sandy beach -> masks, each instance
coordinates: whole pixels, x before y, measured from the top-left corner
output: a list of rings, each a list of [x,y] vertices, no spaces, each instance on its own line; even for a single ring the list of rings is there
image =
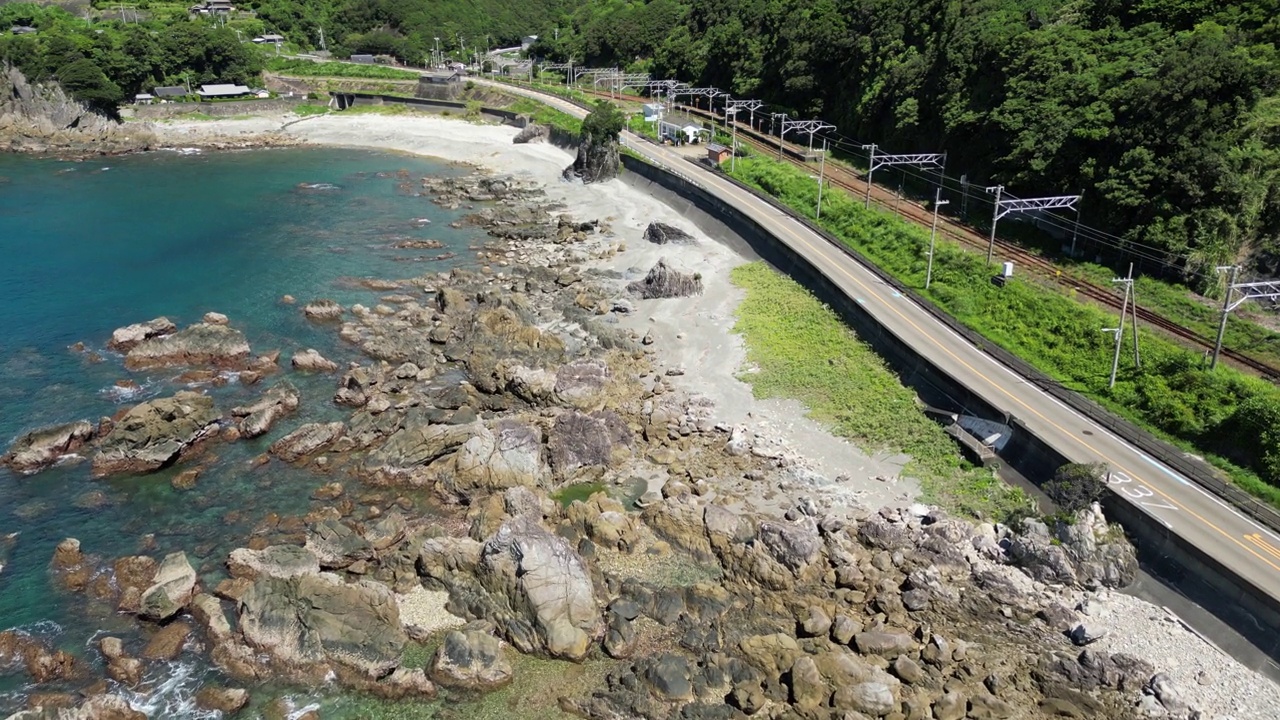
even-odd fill
[[[703,274],[705,293],[685,300],[634,300],[635,311],[619,319],[620,326],[652,338],[658,364],[670,371],[665,379],[678,388],[707,397],[713,405],[712,422],[742,428],[775,445],[780,456],[790,459],[792,471],[771,487],[733,488],[757,513],[780,514],[806,496],[829,512],[912,504],[920,492],[916,483],[900,475],[906,458],[872,457],[807,418],[805,408],[796,402],[756,399],[743,377],[750,375],[741,337],[732,332],[735,310],[743,295],[729,280],[730,269],[749,260],[721,244],[665,204],[621,180],[586,186],[561,180],[560,171],[573,160],[568,152],[547,144],[513,145],[517,129],[425,116],[331,115],[300,119],[292,116],[236,120],[162,123],[156,129],[166,144],[176,147],[207,144],[212,139],[247,139],[272,133],[306,144],[372,148],[433,156],[536,182],[580,220],[597,218],[608,224],[611,239],[625,244],[625,251],[605,260],[593,261],[599,269],[617,271],[627,281],[640,277],[661,257],[684,270]],[[1277,687],[1218,651],[1155,605],[1119,594],[1081,595],[1092,618],[1118,627],[1099,647],[1135,655],[1167,670],[1211,717],[1264,718],[1275,708]],[[696,237],[697,244],[656,246],[643,240],[644,227],[655,220],[679,227]]]
[[[758,489],[758,511],[786,512],[802,494],[832,511],[910,505],[919,495],[918,483],[901,473],[907,457],[870,455],[809,419],[800,402],[756,398],[742,376],[749,373],[741,337],[733,332],[734,311],[743,295],[729,280],[730,269],[749,260],[713,239],[666,204],[620,180],[590,185],[561,180],[560,173],[574,158],[569,152],[546,143],[515,145],[511,141],[519,131],[511,126],[472,123],[424,115],[329,115],[304,118],[289,115],[233,120],[170,122],[157,125],[162,141],[176,147],[205,144],[211,139],[246,138],[275,133],[306,144],[372,148],[431,156],[538,183],[552,200],[563,203],[576,218],[604,220],[627,250],[606,260],[593,261],[596,267],[621,273],[629,281],[639,278],[662,257],[687,271],[702,273],[706,292],[697,297],[675,300],[636,300],[636,311],[619,323],[642,336],[651,333],[660,364],[681,374],[668,377],[673,386],[703,395],[714,404],[713,423],[744,427],[793,463],[789,486]],[[679,227],[697,238],[697,244],[656,246],[643,240],[644,229],[655,220]]]

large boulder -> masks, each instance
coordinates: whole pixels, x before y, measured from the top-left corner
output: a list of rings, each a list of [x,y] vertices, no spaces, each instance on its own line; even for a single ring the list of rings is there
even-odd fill
[[[150,321],[135,324],[116,329],[107,343],[107,347],[118,352],[127,353],[134,347],[143,341],[175,332],[177,328],[175,324],[166,317],[159,317]]]
[[[531,624],[539,639],[551,655],[576,661],[584,658],[590,643],[602,632],[602,619],[590,574],[584,562],[565,539],[548,531],[532,515],[522,515],[507,521],[486,542],[482,551],[478,571],[481,581],[490,592],[505,597],[513,608]]]
[[[366,539],[346,524],[336,519],[326,519],[315,524],[308,535],[305,550],[311,553],[324,569],[339,569],[348,567],[358,560],[372,560],[375,556],[374,548]]]
[[[660,258],[643,279],[630,283],[626,288],[633,294],[644,299],[687,297],[703,293],[702,276],[698,273],[686,273],[676,269],[664,258]]]
[[[92,462],[94,476],[126,472],[151,472],[177,461],[192,445],[216,432],[221,415],[214,407],[212,398],[198,393],[183,391],[171,397],[157,399],[134,407],[125,414],[102,440]]]
[[[557,417],[550,433],[548,448],[550,463],[555,472],[562,477],[569,477],[582,468],[613,466],[630,456],[632,434],[624,419],[615,412],[604,410],[589,415],[575,411],[564,412]]]
[[[695,238],[688,233],[676,227],[660,222],[654,221],[647,226],[644,232],[644,240],[656,244],[696,244]]]
[[[514,420],[505,419],[497,422],[491,429],[483,426],[459,448],[454,458],[453,490],[461,495],[469,497],[478,491],[489,492],[516,486],[536,486],[545,477],[546,467],[542,453],[542,434],[540,429]]]
[[[295,369],[313,372],[335,372],[339,367],[336,363],[323,357],[317,350],[309,348],[301,352],[295,353],[291,359],[291,364]]]
[[[393,434],[382,445],[370,452],[365,461],[365,471],[372,473],[381,473],[391,476],[403,474],[415,468],[424,466],[439,458],[455,451],[479,431],[480,423],[457,425],[431,425],[424,419],[410,423]]]
[[[579,178],[585,184],[608,181],[617,177],[621,166],[617,136],[610,137],[588,134],[579,144],[575,161],[562,172],[564,179]]]
[[[471,690],[491,690],[505,685],[512,679],[513,671],[500,642],[490,634],[474,631],[466,632],[450,631],[435,654],[431,664],[431,677],[439,684],[452,687],[459,687]]]
[[[242,332],[225,325],[199,323],[172,334],[148,338],[135,345],[126,355],[125,366],[133,370],[159,367],[182,366],[211,366],[223,368],[240,368],[247,365],[251,349]]]
[[[1127,586],[1135,579],[1138,568],[1135,549],[1127,540],[1121,530],[1108,524],[1096,502],[1093,507],[1077,512],[1072,522],[1054,521],[1052,528],[1037,519],[1024,520],[1020,531],[1011,538],[1007,553],[1012,562],[1040,582],[1081,586],[1092,589],[1100,587],[1118,588]]]
[[[65,456],[76,452],[92,439],[95,433],[95,425],[83,420],[42,428],[25,434],[17,439],[0,459],[0,465],[7,465],[16,472],[24,474],[35,473],[52,465]]]
[[[334,662],[352,668],[372,678],[382,677],[396,668],[406,640],[394,594],[385,585],[367,580],[350,583],[331,573],[297,575],[285,578],[259,577],[241,599],[239,610],[240,624],[245,640],[287,666],[303,667]]]
[[[343,435],[346,427],[341,421],[330,423],[313,423],[305,424],[274,443],[269,448],[271,453],[286,462],[297,462],[329,446]]]
[[[159,622],[172,617],[185,607],[194,597],[197,580],[196,572],[183,552],[176,552],[166,556],[157,571],[152,585],[142,595],[139,614],[147,619]]]
[[[268,432],[279,419],[295,411],[299,404],[300,396],[298,390],[289,382],[281,382],[272,387],[258,400],[250,405],[235,407],[230,412],[232,417],[240,418],[238,426],[242,437],[251,438],[260,436]]]
[[[239,548],[231,551],[227,564],[230,575],[234,578],[244,578],[255,579],[262,576],[285,578],[301,575],[319,573],[320,567],[318,559],[310,550],[294,545],[274,545],[258,550]]]

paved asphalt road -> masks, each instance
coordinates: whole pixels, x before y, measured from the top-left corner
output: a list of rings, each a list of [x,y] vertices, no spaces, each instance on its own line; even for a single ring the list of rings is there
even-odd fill
[[[749,216],[797,252],[898,337],[999,410],[1020,418],[1031,431],[1074,462],[1102,462],[1112,469],[1111,484],[1119,494],[1271,596],[1280,599],[1280,537],[1242,515],[1195,484],[1054,399],[932,318],[925,310],[879,280],[871,271],[843,254],[805,226],[710,171],[694,165],[670,150],[624,131],[624,144],[653,162],[689,178]],[[530,95],[576,117],[585,117],[583,109],[549,95],[503,85],[504,90]]]

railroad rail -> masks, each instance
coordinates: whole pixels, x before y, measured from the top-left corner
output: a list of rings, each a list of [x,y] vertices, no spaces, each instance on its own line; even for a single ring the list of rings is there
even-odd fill
[[[996,238],[995,243],[1003,255],[1044,278],[1070,287],[1093,302],[1118,311],[1122,300],[1111,289],[1066,274],[1053,262],[1012,242]],[[1170,320],[1148,308],[1138,305],[1135,311],[1140,321],[1184,343],[1203,350],[1213,350],[1216,340]],[[873,184],[871,195],[873,201],[896,212],[918,225],[930,227],[933,220],[932,211],[920,203]],[[990,239],[973,227],[946,216],[939,216],[939,234],[956,242],[985,251]],[[1224,346],[1220,354],[1230,363],[1250,370],[1272,382],[1280,383],[1280,368]],[[864,178],[839,166],[827,164],[826,175],[831,183],[858,196],[866,195],[867,185]],[[780,145],[777,139],[733,120],[739,137],[765,155],[776,154]],[[782,145],[786,151],[782,155],[790,164],[806,168],[807,147],[783,141]],[[720,116],[693,106],[676,104],[682,112],[716,122],[724,122]],[[581,90],[584,94],[613,99],[619,99],[604,92]],[[643,96],[626,95],[626,99],[638,102],[647,101]]]

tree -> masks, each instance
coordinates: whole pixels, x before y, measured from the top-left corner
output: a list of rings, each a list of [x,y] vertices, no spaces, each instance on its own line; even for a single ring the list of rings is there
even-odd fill
[[[1091,464],[1068,463],[1062,466],[1055,472],[1054,477],[1043,485],[1042,489],[1063,512],[1072,514],[1088,508],[1094,503],[1100,501],[1106,495],[1105,466],[1097,463]]]
[[[626,124],[626,117],[612,102],[602,99],[596,101],[594,108],[582,122],[582,138],[596,144],[612,142],[616,143],[621,132]]]
[[[95,63],[86,59],[78,59],[57,70],[56,78],[66,92],[95,110],[107,115],[114,116],[123,97],[120,87],[110,80]]]

